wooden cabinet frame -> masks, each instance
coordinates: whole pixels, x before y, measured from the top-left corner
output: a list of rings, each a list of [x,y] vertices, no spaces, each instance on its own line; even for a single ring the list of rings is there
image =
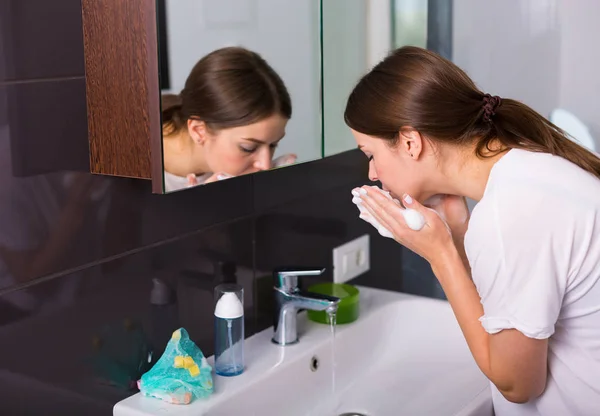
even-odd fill
[[[156,0],[82,0],[83,29],[85,58],[87,106],[90,154],[90,168],[92,173],[152,180],[153,193],[163,193],[162,131],[161,124],[156,5]]]

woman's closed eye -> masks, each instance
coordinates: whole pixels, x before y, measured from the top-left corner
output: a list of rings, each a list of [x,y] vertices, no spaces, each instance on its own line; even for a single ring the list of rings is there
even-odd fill
[[[242,151],[246,153],[253,153],[257,150],[259,146],[249,146],[241,145],[239,146]],[[273,152],[278,146],[278,143],[274,143],[274,144],[269,145],[269,150]]]
[[[247,146],[241,145],[239,146],[240,150],[241,150],[246,153],[253,153],[257,150],[257,146]]]

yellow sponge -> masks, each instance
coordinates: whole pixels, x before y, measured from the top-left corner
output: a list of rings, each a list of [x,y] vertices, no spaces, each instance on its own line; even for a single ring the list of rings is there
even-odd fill
[[[194,365],[188,369],[189,372],[192,377],[196,377],[200,374],[200,370],[198,366],[198,365]]]
[[[179,340],[181,337],[181,333],[179,329],[175,331],[174,331],[172,335],[172,339],[175,340]]]
[[[184,357],[182,356],[176,356],[174,359],[174,365],[173,363],[174,368],[184,368]]]
[[[191,356],[187,356],[183,358],[183,364],[184,368],[188,369],[195,365],[195,363],[192,357]]]

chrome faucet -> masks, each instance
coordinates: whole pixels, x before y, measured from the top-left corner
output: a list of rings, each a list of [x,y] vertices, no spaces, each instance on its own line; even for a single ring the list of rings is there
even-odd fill
[[[284,346],[296,343],[298,342],[297,327],[297,314],[299,310],[306,310],[327,311],[334,314],[337,310],[340,299],[335,297],[323,295],[315,293],[301,291],[298,286],[298,277],[305,276],[314,276],[321,275],[326,269],[307,269],[292,268],[288,269],[279,269],[274,272],[275,309],[274,320],[274,334],[272,341],[277,344]]]

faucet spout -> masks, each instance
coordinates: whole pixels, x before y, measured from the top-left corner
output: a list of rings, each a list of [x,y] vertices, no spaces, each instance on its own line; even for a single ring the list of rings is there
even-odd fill
[[[314,293],[303,291],[295,292],[297,293],[288,294],[280,290],[276,289],[284,299],[284,308],[293,308],[297,310],[307,310],[322,311],[327,310],[331,312],[336,312],[337,310],[340,299],[335,297]]]
[[[300,310],[304,310],[327,311],[331,313],[337,312],[338,306],[340,299],[335,297],[315,293],[300,291],[297,285],[297,277],[300,275],[309,275],[308,273],[321,274],[322,270],[300,271],[295,272],[291,271],[279,272],[275,274],[276,282],[274,289],[275,301],[274,326],[274,335],[271,341],[282,346],[298,343],[297,326],[297,315]]]

